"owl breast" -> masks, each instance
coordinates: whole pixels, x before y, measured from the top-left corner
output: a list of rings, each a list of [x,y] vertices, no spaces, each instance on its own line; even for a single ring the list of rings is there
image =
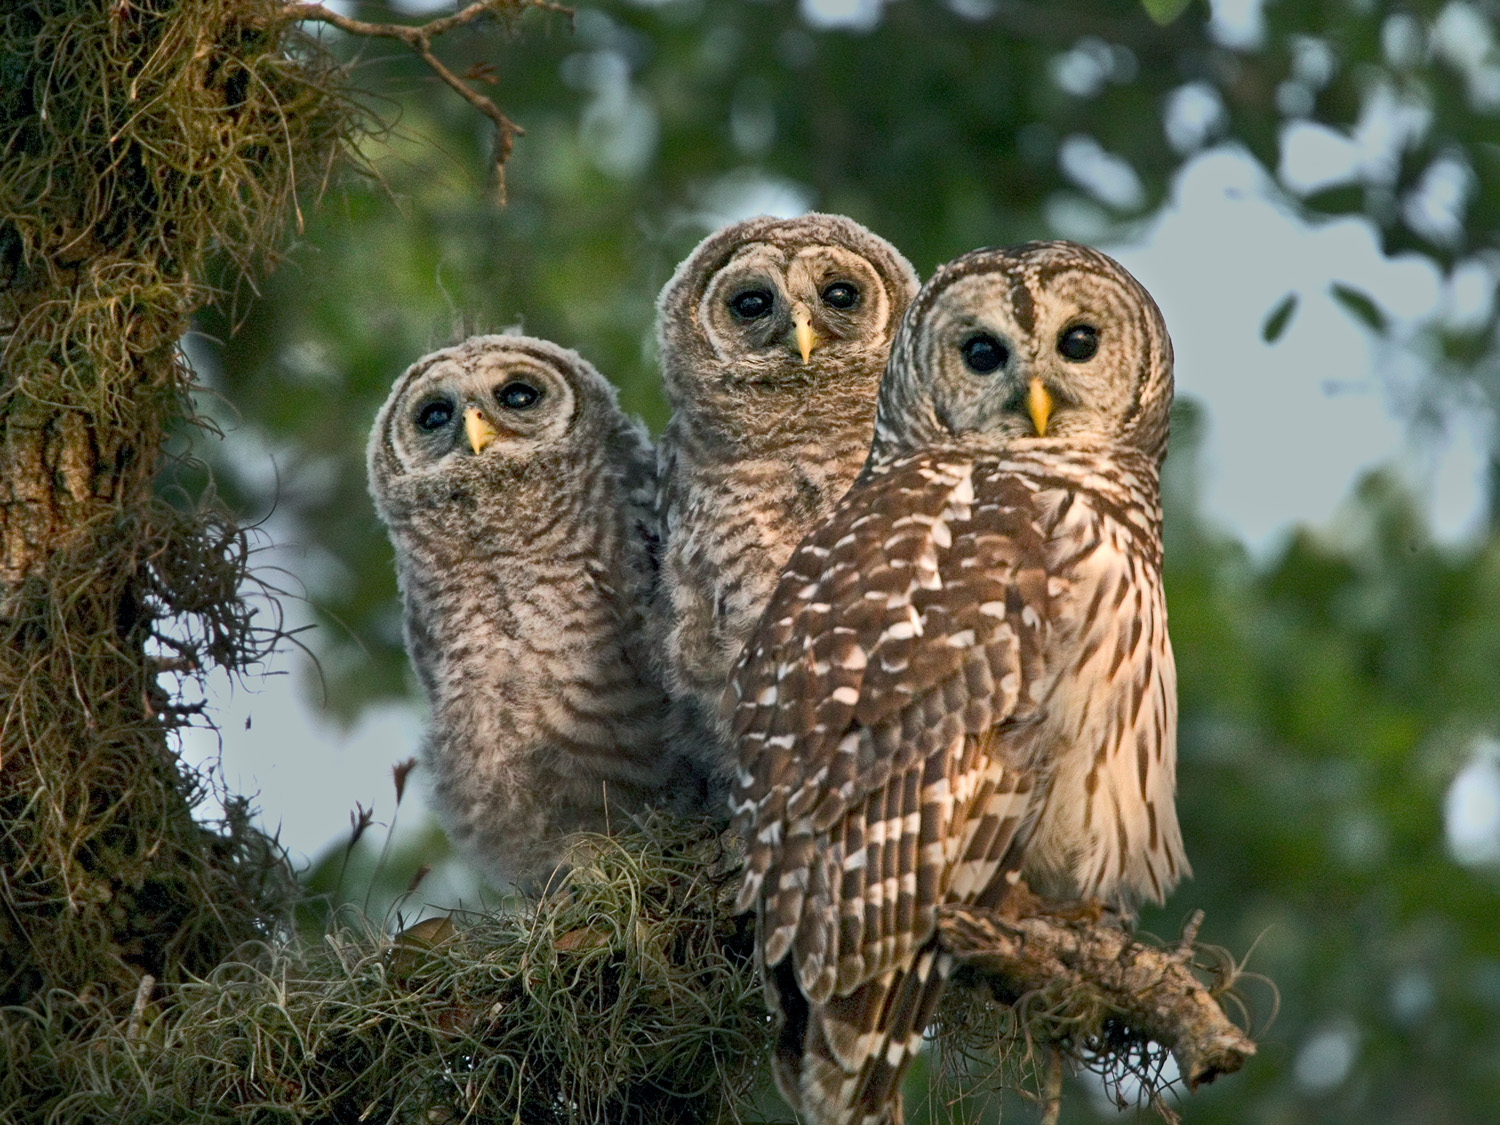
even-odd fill
[[[664,564],[672,625],[665,645],[679,690],[698,696],[705,715],[712,716],[740,649],[754,629],[778,579],[779,571],[808,530],[827,516],[855,476],[868,446],[869,428],[851,438],[810,442],[764,454],[749,454],[724,472],[699,471],[680,511],[673,513],[670,542]]]
[[[1059,557],[1052,581],[1054,634],[1051,650],[1061,655],[1045,711],[1044,738],[1054,747],[1055,763],[1050,793],[1040,817],[1023,874],[1036,891],[1053,898],[1095,898],[1130,912],[1142,898],[1158,902],[1189,872],[1175,812],[1176,680],[1156,548],[1142,543],[1139,529],[1076,494],[1067,505],[1051,541]]]

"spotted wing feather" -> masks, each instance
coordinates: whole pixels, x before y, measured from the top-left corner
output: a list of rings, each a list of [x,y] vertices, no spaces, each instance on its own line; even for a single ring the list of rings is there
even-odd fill
[[[1038,777],[1025,752],[1031,686],[1042,680],[1047,588],[1042,565],[1046,534],[1033,517],[1030,490],[1021,479],[989,479],[984,497],[975,497],[971,466],[919,456],[865,478],[792,558],[725,699],[741,755],[733,808],[749,845],[741,908],[757,906],[768,989],[795,1039],[803,1009],[802,1050],[781,1051],[781,1085],[824,1121],[879,1120],[941,992],[950,963],[931,941],[939,902],[979,900],[1019,866],[1021,845],[1037,811]]]

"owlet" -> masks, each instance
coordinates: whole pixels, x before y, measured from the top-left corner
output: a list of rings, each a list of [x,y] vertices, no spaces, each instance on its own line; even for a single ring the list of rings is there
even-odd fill
[[[660,654],[673,704],[674,739],[720,792],[732,773],[733,751],[716,715],[734,661],[755,625],[783,566],[807,530],[826,517],[866,459],[874,424],[876,390],[897,324],[916,290],[917,279],[909,263],[890,244],[844,216],[811,214],[793,219],[757,218],[727,227],[705,239],[678,269],[659,297],[657,327],[666,397],[673,412],[659,446],[664,554],[655,608]]]
[[[650,802],[663,778],[660,741],[666,703],[642,640],[642,618],[654,574],[654,456],[642,426],[620,412],[613,387],[580,356],[546,341],[516,336],[479,336],[419,360],[398,379],[375,424],[367,454],[371,492],[394,545],[408,653],[432,710],[423,751],[438,811],[453,841],[497,882],[543,880],[557,864],[567,833],[600,830]]]

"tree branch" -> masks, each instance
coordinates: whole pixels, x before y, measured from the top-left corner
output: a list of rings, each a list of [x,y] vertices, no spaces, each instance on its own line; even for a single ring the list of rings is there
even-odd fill
[[[298,1],[287,5],[282,11],[285,19],[329,24],[352,36],[392,39],[402,42],[428,66],[438,78],[454,90],[494,124],[496,132],[494,161],[497,178],[497,200],[503,206],[506,200],[504,166],[513,148],[515,137],[525,135],[525,130],[507,117],[491,99],[477,92],[444,64],[432,51],[432,41],[455,28],[466,25],[486,14],[497,14],[504,9],[519,10],[530,7],[564,13],[572,20],[574,10],[548,0],[477,0],[454,14],[417,25],[373,23],[344,16],[319,3]]]
[[[1190,1090],[1240,1069],[1255,1052],[1254,1042],[1228,1018],[1215,997],[1221,990],[1206,986],[1193,971],[1200,912],[1192,916],[1176,948],[1164,949],[1146,944],[1113,925],[1099,921],[1098,911],[1047,903],[1029,893],[1013,894],[1003,908],[991,912],[956,905],[939,908],[941,942],[967,967],[980,973],[999,998],[1008,1002],[1040,990],[1061,998],[1068,1011],[1091,1013],[1084,1025],[1101,1026],[1107,1020],[1117,1021],[1135,1035],[1170,1049]]]

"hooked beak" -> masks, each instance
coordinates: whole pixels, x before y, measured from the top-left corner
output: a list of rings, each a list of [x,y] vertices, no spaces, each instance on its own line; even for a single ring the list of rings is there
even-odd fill
[[[796,304],[791,311],[794,324],[794,336],[804,364],[808,362],[811,354],[820,342],[812,326],[810,313],[804,305]]]
[[[1044,385],[1040,377],[1034,377],[1030,383],[1027,398],[1027,408],[1038,436],[1045,436],[1049,420],[1053,410],[1053,397]]]
[[[464,416],[465,433],[475,454],[479,454],[485,447],[498,437],[498,432],[484,418],[477,407],[470,406],[466,410]]]

